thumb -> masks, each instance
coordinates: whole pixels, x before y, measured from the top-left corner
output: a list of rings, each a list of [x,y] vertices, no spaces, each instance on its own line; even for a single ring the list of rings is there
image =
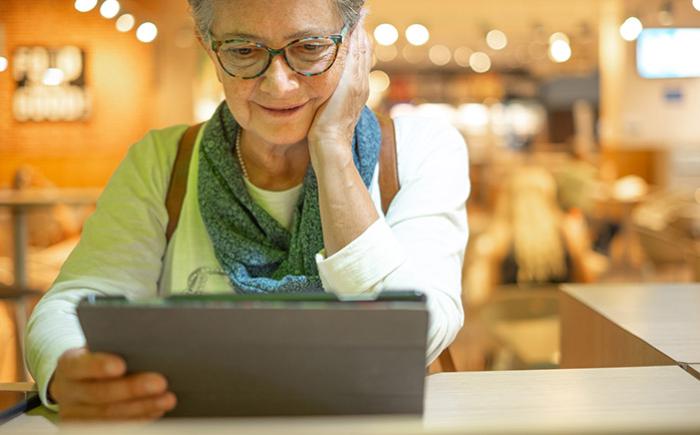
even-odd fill
[[[114,354],[100,353],[91,353],[88,349],[83,347],[69,350],[64,353],[59,360],[56,371],[67,378],[73,380],[83,380],[113,378],[123,376],[126,372],[126,363],[122,358]]]

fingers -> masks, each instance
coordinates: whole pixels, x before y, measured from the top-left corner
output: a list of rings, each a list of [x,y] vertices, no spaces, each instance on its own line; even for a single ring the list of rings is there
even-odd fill
[[[77,402],[87,404],[105,404],[126,401],[165,394],[167,391],[167,381],[162,375],[155,373],[143,373],[106,381],[90,381],[76,382],[71,390],[66,392],[67,399]]]
[[[363,30],[360,36],[360,46],[362,47],[361,51],[363,54],[363,71],[366,71],[368,74],[372,68],[373,59],[372,61],[373,53],[373,48],[369,38],[367,32]]]
[[[125,376],[126,365],[123,359],[115,355],[100,353],[91,353],[85,348],[69,350],[61,357],[49,387],[52,398],[59,404],[62,417],[69,419],[140,419],[151,420],[159,418],[166,412],[174,408],[176,404],[176,398],[172,392],[167,391],[168,385],[166,379],[158,373],[142,373]]]
[[[126,365],[123,359],[115,355],[102,353],[91,353],[85,348],[72,349],[64,353],[59,360],[56,371],[62,377],[73,380],[81,380],[98,379],[115,378],[123,375],[126,370]]]
[[[83,404],[64,406],[60,407],[61,418],[65,420],[74,420],[115,419],[128,419],[151,420],[162,417],[164,413],[171,410],[176,406],[177,402],[175,395],[169,392],[158,396],[149,398],[106,404],[95,405]]]
[[[362,8],[358,22],[353,33],[353,37],[351,43],[351,48],[357,64],[359,74],[368,74],[372,67],[372,63],[373,47],[368,35],[364,27],[366,17],[368,12],[367,8]]]

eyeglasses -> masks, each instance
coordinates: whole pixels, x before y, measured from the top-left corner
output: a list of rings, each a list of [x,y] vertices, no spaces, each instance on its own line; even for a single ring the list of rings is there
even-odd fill
[[[190,274],[187,279],[187,288],[186,292],[189,294],[202,294],[206,292],[208,286],[208,282],[214,282],[213,286],[218,290],[228,289],[231,292],[236,293],[236,289],[232,284],[227,273],[222,270],[203,267],[199,267]]]
[[[243,39],[233,39],[221,41],[214,40],[211,36],[211,49],[215,53],[220,65],[225,72],[231,76],[246,79],[254,79],[264,74],[271,64],[274,57],[282,54],[289,68],[297,73],[306,76],[320,75],[330,69],[336,60],[339,48],[347,34],[349,26],[345,25],[339,34],[301,38],[291,42],[281,49],[273,49],[259,43]]]

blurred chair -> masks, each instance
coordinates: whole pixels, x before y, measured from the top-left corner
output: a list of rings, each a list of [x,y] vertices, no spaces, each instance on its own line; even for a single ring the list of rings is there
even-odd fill
[[[687,253],[691,248],[689,241],[682,237],[670,227],[663,230],[657,231],[636,225],[635,224],[634,229],[646,258],[652,267],[655,278],[673,282],[685,281],[687,273],[690,269],[689,259]]]
[[[635,211],[632,218],[634,231],[647,261],[652,269],[653,280],[679,282],[697,279],[697,265],[699,252],[698,247],[698,241],[700,237],[700,205],[691,194],[680,191],[659,191],[651,195]]]

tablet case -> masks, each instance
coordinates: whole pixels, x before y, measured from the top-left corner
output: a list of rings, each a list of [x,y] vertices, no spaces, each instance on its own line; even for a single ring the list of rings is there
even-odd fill
[[[230,302],[213,300],[137,303],[82,301],[77,310],[90,351],[115,353],[125,358],[130,372],[155,371],[165,375],[178,400],[178,406],[167,416],[190,417],[398,414],[422,414],[423,406],[426,343],[428,316],[424,302],[397,301],[357,302],[250,301]]]

